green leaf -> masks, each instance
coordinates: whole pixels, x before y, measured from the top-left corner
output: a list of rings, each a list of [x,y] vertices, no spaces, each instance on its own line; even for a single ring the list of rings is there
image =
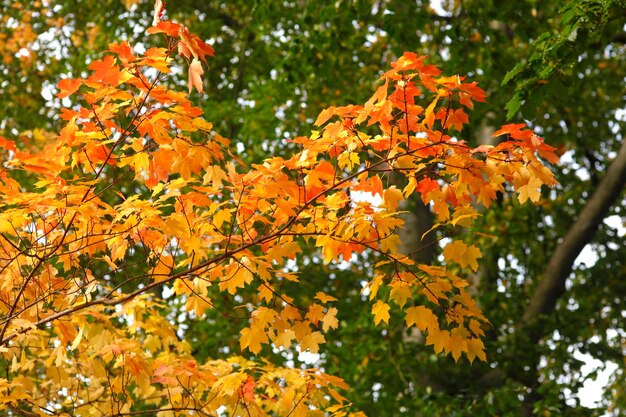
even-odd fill
[[[516,115],[520,108],[522,104],[522,101],[520,96],[517,92],[514,97],[506,104],[505,109],[507,109],[507,119],[511,119]]]

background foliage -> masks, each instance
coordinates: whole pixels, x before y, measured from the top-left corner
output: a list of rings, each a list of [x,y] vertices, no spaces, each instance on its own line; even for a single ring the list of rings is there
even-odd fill
[[[290,151],[284,139],[307,133],[320,110],[328,106],[364,102],[372,92],[372,75],[383,70],[405,50],[417,51],[449,73],[467,74],[489,93],[489,104],[476,104],[471,125],[459,135],[471,144],[487,143],[490,131],[511,119],[524,118],[563,154],[564,163],[554,167],[560,186],[545,195],[545,202],[538,206],[520,206],[515,199],[504,198],[484,213],[477,228],[491,235],[476,238],[485,258],[472,285],[479,303],[493,326],[487,337],[488,362],[462,367],[424,347],[422,337],[398,324],[383,330],[373,326],[368,305],[362,302],[360,291],[372,265],[362,257],[337,269],[310,261],[296,266],[306,278],[306,284],[292,289],[305,295],[325,290],[339,299],[340,325],[334,340],[320,348],[319,365],[329,373],[342,376],[353,389],[348,396],[371,415],[558,415],[587,416],[625,413],[624,358],[626,331],[624,327],[625,273],[624,220],[624,75],[626,71],[625,2],[608,0],[499,2],[493,1],[444,1],[439,9],[419,1],[264,1],[197,2],[181,0],[168,5],[168,17],[184,23],[214,46],[216,52],[205,75],[205,95],[198,98],[208,120],[216,122],[216,129],[237,143],[237,158],[254,162]],[[61,104],[52,94],[59,74],[80,77],[111,41],[127,39],[134,44],[145,41],[145,31],[152,19],[152,2],[100,0],[54,1],[3,2],[0,48],[3,52],[0,67],[0,135],[20,141],[22,147],[41,147],[53,139],[61,124],[55,115]],[[185,335],[197,358],[219,358],[239,349],[235,336],[243,324],[222,313],[233,306],[225,297],[205,320],[194,320],[183,313],[171,316],[187,326]],[[601,402],[594,409],[581,405],[575,394],[585,383],[592,383],[597,371],[583,365],[595,358],[600,370],[610,361],[614,370]],[[414,201],[407,208],[417,214],[414,231],[407,232],[407,246],[429,226],[429,211]],[[288,351],[275,357],[297,367],[304,358]],[[586,217],[591,201],[600,201],[600,209]],[[435,260],[438,254],[433,251],[421,255]],[[614,173],[609,187],[604,179]],[[573,262],[583,250],[588,255]],[[181,68],[181,86],[186,80]]]

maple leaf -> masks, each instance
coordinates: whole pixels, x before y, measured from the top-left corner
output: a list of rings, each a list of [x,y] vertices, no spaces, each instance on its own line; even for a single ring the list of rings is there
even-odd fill
[[[152,24],[153,27],[158,25],[161,21],[162,16],[164,12],[164,8],[165,6],[162,0],[156,0],[154,6],[154,14]]]
[[[433,191],[439,191],[440,187],[438,182],[430,178],[427,177],[417,182],[415,189],[416,191],[420,192],[422,199],[425,204],[429,202],[428,195]]]
[[[164,33],[169,36],[173,37],[177,36],[182,26],[178,24],[174,23],[170,21],[160,21],[155,25],[147,30],[147,33],[150,34]]]
[[[435,113],[434,111],[438,101],[439,96],[437,96],[428,106],[425,111],[424,114],[423,124],[428,127],[432,127],[434,123],[435,119]]]
[[[467,114],[461,109],[457,109],[455,110],[451,110],[443,116],[443,120],[445,120],[445,128],[451,127],[459,131],[461,131],[464,124],[469,123],[469,118]]]
[[[449,349],[456,363],[460,357],[463,352],[467,352],[468,348],[467,339],[468,335],[467,330],[461,327],[456,327],[458,328],[453,329],[451,333]]]
[[[435,331],[439,329],[439,325],[438,320],[431,310],[423,306],[416,306],[405,309],[406,316],[405,320],[408,327],[415,325],[419,330],[424,331]]]
[[[477,86],[477,82],[472,82],[470,83],[463,83],[459,86],[457,88],[462,91],[468,94],[472,100],[480,102],[485,102],[487,95],[484,90]],[[462,102],[465,106],[467,104]],[[471,108],[473,106],[467,106]]]
[[[137,58],[133,54],[130,46],[127,41],[120,44],[113,43],[109,45],[109,50],[117,54],[120,59],[122,63],[128,63],[133,61]]]
[[[292,342],[296,336],[294,331],[290,329],[285,329],[287,330],[279,331],[277,337],[273,341],[277,348],[281,348],[281,347],[286,349],[290,347]]]
[[[261,349],[263,343],[267,343],[267,336],[265,332],[257,329],[245,328],[240,331],[240,346],[242,350],[247,348],[251,353],[257,354]]]
[[[394,186],[392,186],[383,191],[383,200],[386,208],[390,211],[395,212],[397,209],[400,201],[404,200],[404,197],[401,191]]]
[[[482,361],[486,361],[486,355],[484,351],[484,345],[481,339],[475,338],[471,338],[467,340],[467,350],[466,354],[469,361],[473,364],[473,360],[477,357]]]
[[[156,280],[161,279],[169,275],[173,270],[175,266],[174,260],[171,255],[165,255],[158,258],[157,263],[153,269],[151,274]]]
[[[450,344],[451,340],[450,332],[446,330],[430,330],[426,339],[426,345],[433,345],[434,353],[439,353],[442,351],[448,352],[450,348]]]
[[[527,184],[523,185],[518,188],[518,199],[521,205],[523,204],[529,199],[534,202],[538,202],[541,196],[540,189],[543,183],[540,178],[534,177],[529,177]]]
[[[374,314],[374,321],[377,326],[381,321],[388,323],[390,317],[389,312],[390,308],[388,304],[380,300],[378,300],[374,305],[372,309],[372,314]]]
[[[117,86],[122,82],[130,77],[130,74],[122,72],[116,64],[116,60],[112,55],[107,55],[104,59],[95,61],[90,64],[88,68],[95,72],[87,80],[91,82],[99,82],[113,86]]]
[[[469,323],[469,327],[473,334],[477,336],[484,336],[484,332],[481,327],[480,323],[476,320],[472,319]]]
[[[402,308],[406,302],[412,295],[411,287],[408,283],[400,282],[393,282],[391,285],[392,288],[389,296],[389,300],[395,301],[398,305],[398,306]]]
[[[242,387],[247,381],[250,376],[246,374],[242,371],[243,372],[231,373],[223,376],[218,380],[216,381],[215,386],[216,389],[223,394],[228,395],[232,395],[239,391]]]
[[[330,307],[327,312],[323,318],[322,321],[323,326],[322,327],[325,332],[332,328],[335,329],[338,327],[338,321],[336,317],[337,312],[338,312],[337,308],[333,307]]]
[[[534,133],[531,131],[525,131],[522,129],[526,128],[526,125],[522,123],[518,124],[508,124],[503,126],[492,134],[492,137],[496,137],[504,135],[509,135],[514,138],[520,139],[526,136],[526,135],[530,136]]]
[[[17,149],[15,145],[15,142],[7,139],[1,136],[0,137],[0,148],[5,148],[3,149],[9,150],[15,152]]]
[[[317,324],[324,316],[323,308],[321,305],[317,304],[312,304],[309,308],[307,313],[305,317],[314,325],[318,325]]]
[[[253,401],[254,401],[254,389],[256,385],[256,383],[253,377],[249,375],[248,376],[246,380],[241,386],[241,396],[244,401],[244,402],[249,403]]]
[[[194,294],[194,295],[187,298],[186,307],[187,312],[193,311],[197,317],[203,317],[206,310],[212,308],[211,302],[205,298]]]
[[[321,112],[314,123],[314,125],[319,126],[327,122],[335,113],[335,106],[331,106]]]
[[[232,295],[236,294],[238,288],[243,288],[252,281],[253,275],[249,268],[241,266],[237,264],[233,264],[230,269],[231,273],[230,275],[226,277],[220,282],[219,286],[221,290],[226,290]]]
[[[57,85],[60,91],[56,96],[61,99],[67,97],[77,91],[81,85],[83,81],[81,78],[73,79],[65,78],[60,81]]]
[[[188,82],[189,94],[192,90],[194,87],[199,93],[203,93],[203,84],[201,76],[202,76],[204,72],[202,68],[201,62],[195,57],[189,67],[188,74],[189,74],[188,78]]]
[[[481,257],[481,253],[479,249],[472,245],[468,246],[463,242],[458,240],[450,243],[444,248],[443,254],[446,261],[454,261],[464,268],[468,266],[475,272],[478,268],[478,264],[477,259]]]
[[[337,301],[337,298],[330,296],[322,292],[317,292],[315,296],[315,298],[319,300],[323,303],[331,302],[333,301]]]
[[[181,26],[178,32],[178,36],[180,37],[180,41],[178,45],[178,50],[179,54],[184,56],[189,60],[192,55],[195,59],[199,58],[206,62],[206,56],[214,56],[214,50],[212,46],[204,42],[196,35],[190,33],[187,27]]]

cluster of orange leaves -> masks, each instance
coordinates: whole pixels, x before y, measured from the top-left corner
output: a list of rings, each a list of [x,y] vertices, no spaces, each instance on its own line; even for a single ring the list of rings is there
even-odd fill
[[[163,35],[166,45],[137,55],[127,43],[110,45],[108,56],[92,63],[89,78],[60,81],[58,98],[76,96],[76,105],[61,112],[66,124],[54,142],[38,153],[22,149],[9,139],[0,138],[3,160],[0,177],[0,351],[8,373],[0,376],[0,407],[28,410],[38,415],[122,415],[138,410],[159,411],[159,416],[193,414],[214,415],[223,408],[231,415],[345,416],[348,402],[336,389],[345,387],[341,379],[317,371],[283,368],[238,358],[197,363],[165,313],[170,308],[156,290],[168,286],[197,318],[213,307],[211,297],[221,293],[249,295],[244,306],[248,325],[240,332],[240,347],[258,355],[264,345],[317,352],[327,332],[338,326],[336,298],[319,291],[308,306],[281,290],[284,281],[299,282],[300,276],[285,267],[287,261],[302,255],[306,246],[317,248],[323,262],[351,261],[353,254],[368,252],[379,258],[362,296],[371,301],[374,323],[388,323],[392,307],[404,315],[407,327],[416,326],[436,352],[484,360],[483,327],[487,321],[466,291],[467,282],[457,273],[470,269],[476,272],[480,249],[457,238],[443,248],[444,266],[416,264],[410,255],[398,252],[401,202],[416,193],[435,212],[440,233],[470,226],[477,215],[477,205],[488,207],[500,192],[517,191],[520,202],[539,200],[539,187],[556,183],[537,155],[556,163],[553,149],[521,125],[507,125],[494,135],[507,137],[497,145],[472,149],[452,134],[469,121],[465,110],[486,98],[482,89],[458,76],[446,77],[415,54],[406,52],[382,78],[383,83],[364,106],[330,107],[321,113],[311,136],[292,139],[301,150],[288,159],[274,157],[248,168],[229,155],[228,140],[219,135],[185,95],[163,85],[177,52],[189,61],[189,87],[202,91],[201,61],[214,50],[181,25],[161,20],[162,8],[157,1],[154,26],[147,32]],[[143,262],[130,264],[139,252]]]

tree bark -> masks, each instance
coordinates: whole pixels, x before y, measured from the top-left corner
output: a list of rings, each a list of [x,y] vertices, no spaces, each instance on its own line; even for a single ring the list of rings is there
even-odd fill
[[[399,231],[401,245],[400,249],[401,253],[408,255],[417,263],[429,264],[434,260],[438,250],[436,234],[433,230],[422,238],[423,234],[432,228],[434,221],[434,217],[429,207],[423,203],[420,197],[413,199],[410,204],[413,206],[411,210],[403,214],[403,218],[405,222],[404,228]]]

